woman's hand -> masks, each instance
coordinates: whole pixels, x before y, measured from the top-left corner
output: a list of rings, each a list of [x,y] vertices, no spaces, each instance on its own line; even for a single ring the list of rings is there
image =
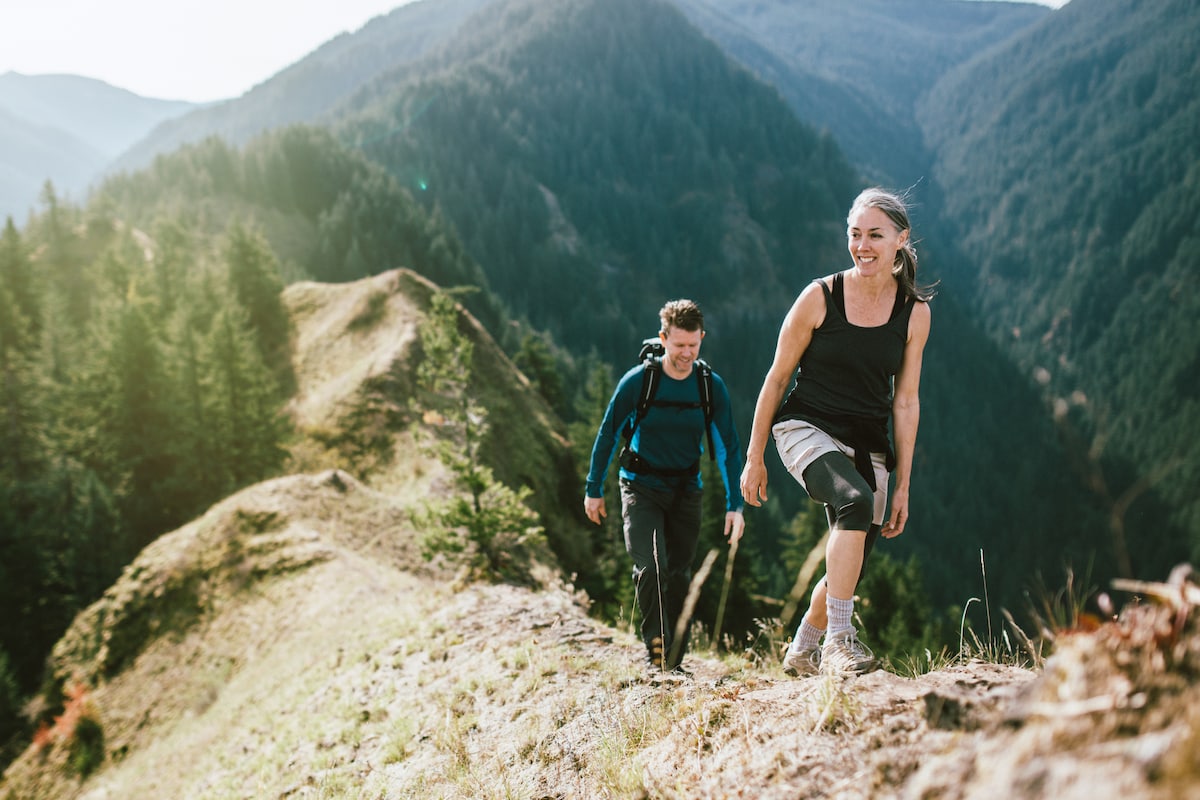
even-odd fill
[[[762,460],[748,460],[744,467],[740,481],[740,486],[743,499],[747,504],[757,507],[761,506],[762,501],[767,501],[767,493],[766,489],[768,480],[765,464]]]
[[[903,532],[909,515],[908,508],[908,490],[899,489],[893,492],[891,503],[891,513],[889,518],[882,527],[881,534],[884,538],[893,538]]]

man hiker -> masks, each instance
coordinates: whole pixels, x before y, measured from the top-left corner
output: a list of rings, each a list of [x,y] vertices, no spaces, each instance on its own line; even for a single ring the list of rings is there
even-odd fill
[[[722,379],[698,357],[704,335],[703,315],[694,301],[682,299],[667,302],[659,312],[661,326],[654,354],[622,376],[610,401],[593,446],[584,501],[585,515],[598,526],[607,513],[603,492],[606,473],[620,434],[626,440],[620,455],[620,485],[625,546],[633,561],[633,577],[641,618],[641,631],[651,670],[685,672],[680,665],[687,648],[687,619],[681,639],[675,638],[691,580],[693,562],[700,531],[702,485],[699,460],[707,441],[710,458],[718,463],[726,491],[725,535],[733,545],[744,531],[743,502],[737,481],[743,465],[728,392]]]

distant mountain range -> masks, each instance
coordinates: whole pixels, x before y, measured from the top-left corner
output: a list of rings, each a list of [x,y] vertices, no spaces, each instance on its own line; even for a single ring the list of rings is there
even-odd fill
[[[58,195],[82,201],[89,186],[113,160],[163,121],[197,108],[195,104],[144,98],[98,80],[68,75],[29,76],[10,71],[0,77],[0,220],[9,215],[20,222],[35,204],[47,180],[52,182]]]
[[[197,110],[161,125],[113,164],[114,169],[135,169],[147,165],[156,154],[173,151],[183,144],[217,134],[232,144],[241,144],[265,130],[295,123],[310,123],[329,118],[334,109],[371,80],[432,53],[471,14],[494,0],[426,0],[408,4],[375,18],[353,34],[341,34],[240,97]]]

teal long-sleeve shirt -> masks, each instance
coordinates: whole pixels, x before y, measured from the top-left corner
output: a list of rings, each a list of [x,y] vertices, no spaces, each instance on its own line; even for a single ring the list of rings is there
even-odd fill
[[[683,469],[695,463],[704,451],[706,436],[703,411],[698,405],[692,408],[652,404],[635,431],[631,445],[638,454],[656,467],[664,469]],[[635,416],[637,401],[641,391],[643,366],[639,364],[628,371],[620,380],[607,408],[594,442],[585,492],[590,497],[602,497],[605,477],[622,432]],[[726,507],[728,511],[742,511],[743,503],[738,482],[742,467],[738,437],[733,421],[730,398],[723,380],[713,372],[713,440],[716,458],[726,490]],[[676,380],[663,372],[655,400],[699,404],[699,383],[694,369],[687,378]],[[682,480],[702,489],[701,475],[676,478],[652,474],[635,474],[621,468],[621,477],[654,488],[668,490],[677,488]]]

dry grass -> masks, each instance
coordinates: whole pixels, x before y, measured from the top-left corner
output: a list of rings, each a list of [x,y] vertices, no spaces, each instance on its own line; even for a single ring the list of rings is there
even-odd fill
[[[1136,796],[1156,796],[1153,775],[1176,792],[1197,786],[1189,719],[1170,714],[1173,702],[1195,700],[1195,646],[1163,651],[1160,643],[1194,630],[1156,618],[1100,633],[1065,635],[1043,674],[995,663],[931,660],[915,678],[882,671],[855,678],[787,679],[776,664],[698,652],[686,658],[694,679],[650,681],[640,672],[640,644],[632,634],[593,621],[568,585],[538,591],[506,585],[457,585],[450,575],[406,569],[401,539],[415,537],[385,498],[342,477],[342,490],[327,476],[284,478],[241,494],[147,553],[111,595],[134,599],[182,570],[197,541],[244,540],[229,552],[255,555],[254,568],[215,572],[202,594],[209,599],[192,619],[149,638],[115,675],[95,669],[96,652],[79,646],[60,651],[59,671],[92,675],[91,702],[103,727],[107,761],[83,783],[32,750],[13,765],[0,789],[3,798],[143,797],[476,798],[975,797],[1000,780],[1015,797],[1069,796],[1067,777],[1084,787],[1094,774]],[[71,637],[94,640],[138,607],[128,601],[107,615],[84,616]],[[272,570],[269,559],[294,551],[289,530],[326,555],[300,566]],[[1033,791],[1038,779],[1062,794]],[[376,526],[389,518],[393,527],[385,538]],[[271,548],[251,546],[266,536]]]

